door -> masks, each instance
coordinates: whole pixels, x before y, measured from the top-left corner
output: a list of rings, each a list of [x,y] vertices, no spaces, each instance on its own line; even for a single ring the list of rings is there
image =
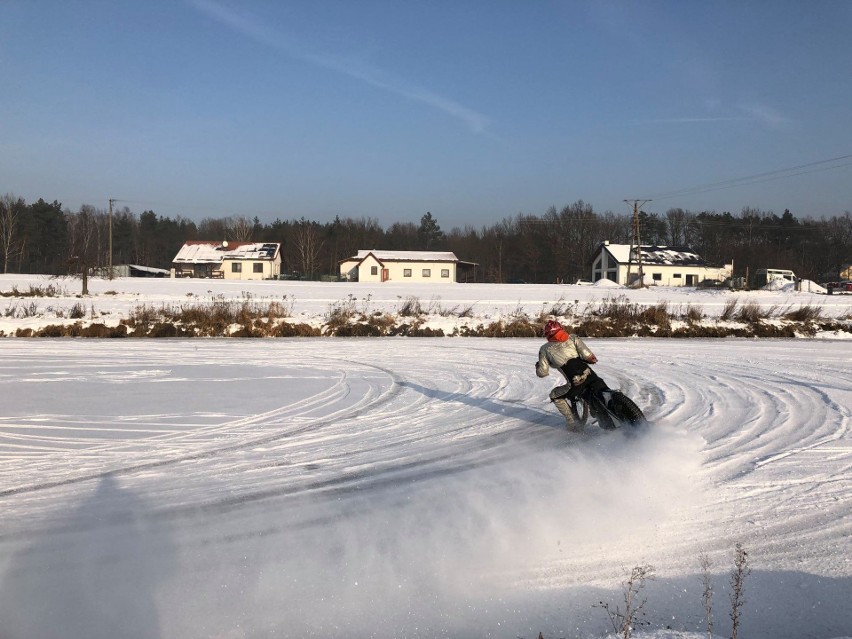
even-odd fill
[[[381,272],[381,281],[384,282],[388,280],[389,278],[389,269],[385,268],[383,268]]]

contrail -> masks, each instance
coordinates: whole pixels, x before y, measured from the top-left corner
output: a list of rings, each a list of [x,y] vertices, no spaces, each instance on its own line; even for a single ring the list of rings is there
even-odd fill
[[[349,58],[310,52],[267,27],[253,16],[244,12],[239,13],[211,0],[187,0],[192,6],[237,32],[263,45],[280,51],[288,55],[322,68],[334,71],[370,85],[427,105],[460,120],[475,133],[483,133],[490,123],[489,118],[451,99],[392,76],[378,68]]]

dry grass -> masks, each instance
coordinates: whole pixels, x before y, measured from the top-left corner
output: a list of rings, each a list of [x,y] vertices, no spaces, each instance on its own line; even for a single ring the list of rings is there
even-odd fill
[[[661,327],[669,327],[671,322],[672,315],[669,311],[668,302],[664,301],[645,309],[639,313],[638,320],[643,323],[649,324]]]
[[[332,332],[340,327],[346,326],[357,315],[356,304],[356,298],[350,294],[347,299],[332,304],[329,309],[325,317],[327,325]]]
[[[402,317],[419,317],[425,314],[425,313],[419,299],[415,296],[408,296],[402,303],[397,313]]]
[[[549,306],[547,304],[543,305],[540,317],[546,320],[549,317],[563,318],[571,317],[577,314],[577,308],[579,304],[578,300],[571,302],[567,302],[561,297]]]
[[[736,315],[736,319],[743,322],[753,324],[772,317],[775,311],[775,307],[766,310],[757,303],[753,301],[746,301],[740,308]]]
[[[418,298],[413,296],[401,300],[397,313],[369,312],[370,297],[360,301],[352,295],[330,306],[321,326],[288,322],[293,306],[292,300],[260,300],[247,295],[239,300],[226,300],[221,296],[204,301],[190,295],[187,303],[155,307],[147,304],[136,305],[118,327],[107,327],[100,322],[84,328],[81,323],[51,325],[38,330],[20,329],[13,334],[23,337],[195,337],[308,337],[324,335],[346,337],[419,336],[444,336],[443,329],[427,327],[427,317],[473,316],[473,304],[461,310],[443,308],[438,297],[432,298],[426,311]],[[453,329],[453,336],[510,337],[541,338],[544,321],[552,317],[560,317],[567,331],[585,338],[628,337],[779,337],[814,336],[818,331],[836,331],[852,333],[852,312],[844,318],[824,319],[822,306],[805,305],[795,309],[764,308],[752,300],[741,305],[734,299],[727,301],[719,322],[707,320],[701,307],[692,305],[674,308],[664,301],[648,307],[632,303],[625,295],[587,304],[582,313],[578,313],[577,303],[571,304],[561,299],[552,304],[545,304],[538,316],[530,317],[521,303],[503,319],[471,326],[464,324]],[[13,300],[5,313],[7,317],[35,317],[39,315],[38,302]],[[84,319],[87,314],[84,304],[78,301],[69,311],[47,310],[60,318]],[[776,316],[778,322],[761,321]],[[91,319],[96,315],[92,306]]]
[[[641,305],[630,302],[627,296],[623,295],[613,298],[609,298],[600,302],[597,309],[593,310],[591,314],[600,318],[605,318],[619,324],[627,324],[635,322],[641,313]]]
[[[724,321],[729,321],[733,320],[736,314],[738,303],[737,299],[729,299],[726,303],[720,315],[720,319]]]
[[[37,317],[39,314],[39,309],[38,305],[35,301],[28,302],[11,302],[4,312],[4,317],[15,318],[26,318]]]
[[[27,291],[20,290],[14,285],[10,291],[0,291],[0,297],[59,297],[68,295],[62,288],[52,284],[44,286],[36,286],[30,285]]]
[[[789,321],[802,322],[815,322],[821,320],[823,317],[823,310],[821,306],[807,305],[803,305],[797,309],[786,313],[782,316]]]
[[[704,311],[700,307],[690,304],[689,304],[683,316],[689,323],[694,323],[702,321],[705,317]]]

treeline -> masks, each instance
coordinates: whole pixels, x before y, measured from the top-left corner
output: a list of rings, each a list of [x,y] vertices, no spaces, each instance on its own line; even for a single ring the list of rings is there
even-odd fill
[[[632,215],[600,212],[581,200],[560,209],[552,207],[542,214],[519,214],[486,227],[463,226],[444,231],[430,211],[423,215],[419,223],[397,222],[384,229],[373,217],[336,217],[332,222],[320,223],[303,218],[267,223],[241,216],[202,219],[199,223],[179,216],[173,219],[150,210],[137,214],[126,207],[110,211],[84,204],[77,212],[64,209],[58,201],[28,203],[10,194],[0,196],[0,263],[4,273],[36,273],[62,275],[93,268],[128,263],[167,269],[182,244],[188,240],[278,242],[282,244],[283,270],[311,277],[339,274],[338,263],[362,249],[452,251],[462,260],[476,263],[475,280],[485,282],[529,281],[545,283],[589,278],[593,255],[600,242],[629,243],[633,235]],[[782,215],[747,207],[738,214],[669,209],[664,213],[639,213],[641,244],[691,247],[712,264],[734,263],[737,276],[765,267],[792,269],[801,277],[818,281],[836,280],[841,266],[852,259],[852,213],[825,219],[798,219],[787,209]]]

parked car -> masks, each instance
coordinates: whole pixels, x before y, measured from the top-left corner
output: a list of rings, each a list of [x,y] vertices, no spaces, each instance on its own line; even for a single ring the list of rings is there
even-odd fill
[[[831,282],[827,283],[824,287],[828,290],[829,294],[834,293],[852,293],[852,281],[848,281]]]
[[[837,284],[837,290],[848,292],[852,292],[852,281],[842,281]]]

